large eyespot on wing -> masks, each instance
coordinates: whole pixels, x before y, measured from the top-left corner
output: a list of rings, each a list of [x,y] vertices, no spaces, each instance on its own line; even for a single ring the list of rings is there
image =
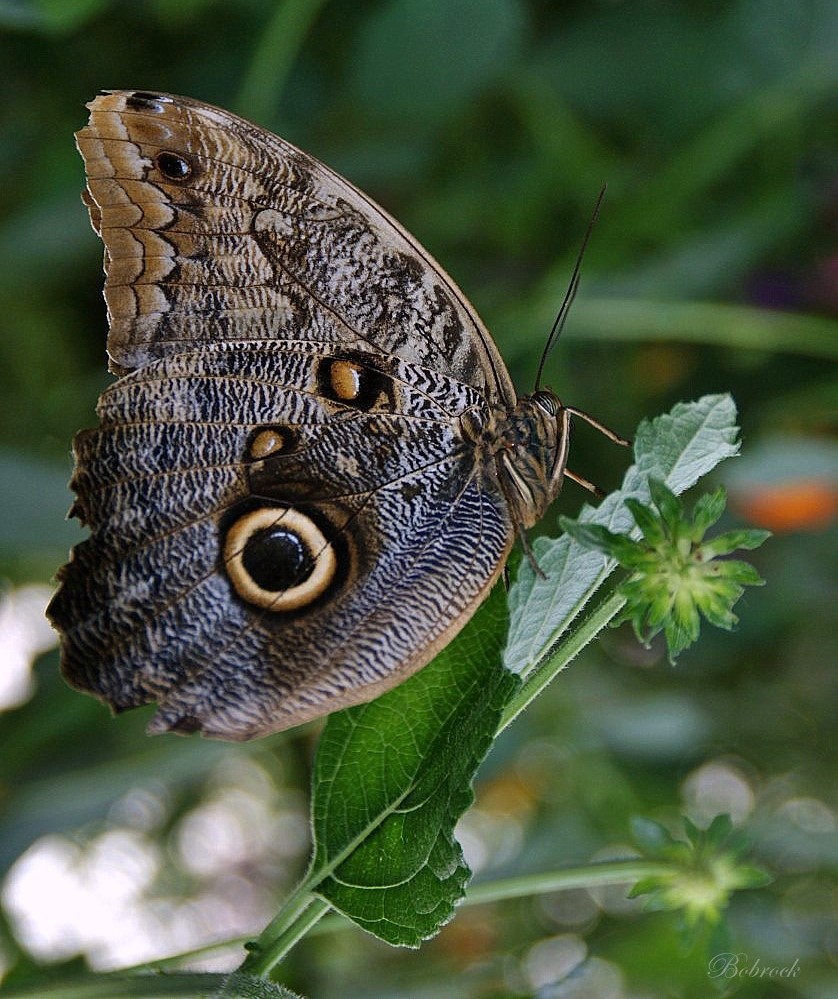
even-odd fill
[[[338,579],[339,560],[334,543],[328,540],[315,519],[309,514],[290,506],[261,506],[238,517],[226,531],[223,548],[224,570],[238,596],[254,606],[273,613],[296,611],[307,607],[325,595]]]
[[[331,345],[391,354],[456,377],[502,403],[514,403],[514,388],[491,338],[461,291],[430,255],[402,227],[370,199],[324,165],[278,137],[228,112],[185,98],[138,91],[105,92],[90,103],[90,123],[77,134],[77,143],[86,165],[90,218],[105,242],[106,296],[111,326],[108,347],[115,370],[123,371],[208,341],[304,338]]]

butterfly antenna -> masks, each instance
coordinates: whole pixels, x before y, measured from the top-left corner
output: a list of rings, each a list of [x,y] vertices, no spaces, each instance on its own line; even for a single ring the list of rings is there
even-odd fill
[[[580,278],[581,266],[584,255],[606,193],[607,185],[603,184],[598,196],[579,251],[577,257],[571,278],[542,353],[537,372],[535,390],[539,389],[547,357],[561,334],[577,292]]]

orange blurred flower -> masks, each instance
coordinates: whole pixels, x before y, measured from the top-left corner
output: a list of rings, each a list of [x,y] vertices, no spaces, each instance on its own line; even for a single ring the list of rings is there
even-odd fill
[[[799,530],[817,530],[828,526],[838,511],[838,486],[826,480],[811,477],[770,484],[755,484],[749,488],[730,489],[731,506],[746,520],[775,532],[789,532]]]

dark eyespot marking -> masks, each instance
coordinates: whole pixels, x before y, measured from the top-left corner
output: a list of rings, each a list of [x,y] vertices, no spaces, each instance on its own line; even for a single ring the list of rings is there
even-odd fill
[[[312,519],[293,507],[270,506],[257,508],[239,517],[228,529],[224,543],[224,571],[239,597],[251,604],[272,612],[296,611],[305,608],[324,594],[337,578],[339,562],[335,549]]]
[[[258,428],[253,432],[247,445],[247,456],[254,460],[260,460],[275,454],[292,452],[298,443],[299,435],[295,429],[282,426],[268,426]]]
[[[157,94],[141,91],[137,91],[126,98],[126,106],[131,109],[149,111],[156,113],[163,113],[164,109],[164,105],[172,103],[170,98]]]
[[[256,531],[249,536],[242,553],[242,566],[255,584],[263,590],[274,592],[284,591],[302,584],[310,577],[315,565],[314,560],[302,537],[297,533],[278,524],[273,527]]]
[[[327,398],[363,410],[370,410],[384,393],[390,394],[391,383],[386,375],[358,360],[351,358],[327,357],[322,360],[317,371],[318,387],[321,394]]]
[[[182,154],[171,151],[162,151],[155,156],[155,164],[162,175],[171,181],[180,182],[189,179],[194,171],[194,166],[191,160]]]

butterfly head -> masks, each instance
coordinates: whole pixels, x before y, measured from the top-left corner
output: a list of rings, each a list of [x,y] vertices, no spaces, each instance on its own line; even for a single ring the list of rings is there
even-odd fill
[[[539,521],[560,490],[569,442],[569,420],[566,409],[556,395],[549,389],[540,389],[531,395],[521,398],[499,423],[494,454],[498,478],[516,524],[528,529]]]

